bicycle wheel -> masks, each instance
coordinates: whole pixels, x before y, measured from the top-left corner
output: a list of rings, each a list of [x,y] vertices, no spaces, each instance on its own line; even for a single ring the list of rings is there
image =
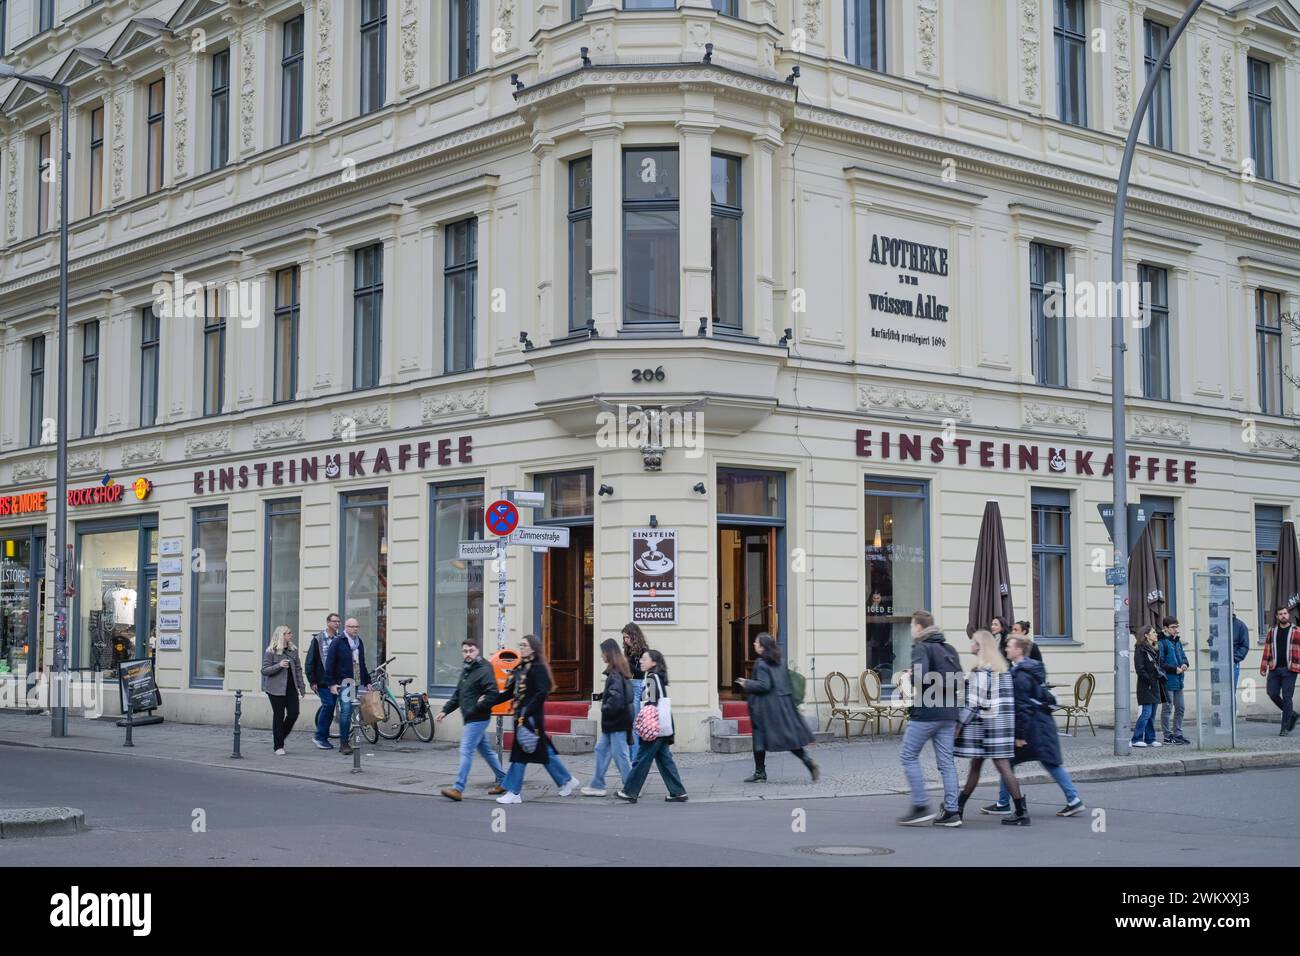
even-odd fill
[[[389,698],[385,698],[383,702],[383,717],[372,729],[386,740],[397,740],[405,729],[401,713]]]
[[[426,712],[423,719],[411,724],[415,734],[420,741],[427,743],[433,740],[436,726],[433,713],[431,707],[426,707]]]

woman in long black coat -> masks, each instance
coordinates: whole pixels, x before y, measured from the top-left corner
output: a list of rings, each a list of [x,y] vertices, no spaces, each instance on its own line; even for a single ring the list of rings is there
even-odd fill
[[[1168,700],[1163,671],[1158,660],[1156,628],[1145,624],[1138,633],[1133,655],[1135,672],[1137,679],[1137,700],[1141,710],[1130,742],[1133,747],[1161,746],[1161,742],[1156,739],[1154,724],[1154,716],[1157,705]]]
[[[511,804],[522,802],[521,791],[527,764],[543,764],[559,789],[560,796],[569,796],[578,785],[578,780],[563,765],[545,732],[544,705],[553,685],[540,638],[526,634],[519,645],[521,660],[511,673],[506,689],[494,695],[484,695],[479,701],[489,707],[511,699],[515,726],[510,756],[511,765],[502,784],[506,792],[496,800],[500,803]],[[521,743],[520,728],[526,728],[537,734],[538,740],[533,752],[528,752]]]
[[[779,644],[768,632],[761,632],[752,645],[759,656],[755,663],[752,678],[735,681],[748,693],[748,707],[752,723],[753,750],[755,771],[745,782],[766,781],[765,758],[768,752],[790,751],[805,765],[815,783],[819,777],[819,767],[803,749],[815,740],[794,703],[789,674],[782,660]]]

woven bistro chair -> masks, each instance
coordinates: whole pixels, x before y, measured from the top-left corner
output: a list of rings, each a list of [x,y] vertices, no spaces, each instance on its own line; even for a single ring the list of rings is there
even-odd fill
[[[1074,686],[1074,704],[1062,706],[1057,714],[1066,717],[1065,733],[1069,734],[1072,721],[1077,733],[1079,725],[1078,721],[1080,717],[1086,718],[1095,737],[1096,733],[1089,711],[1090,702],[1096,687],[1096,677],[1091,673],[1083,673],[1077,679]]]
[[[826,727],[828,731],[835,720],[843,720],[846,740],[850,735],[849,721],[854,720],[864,721],[859,735],[865,734],[866,722],[871,718],[866,711],[851,707],[850,696],[850,684],[848,679],[843,673],[836,671],[827,674],[824,680],[824,688],[831,712]]]
[[[875,719],[874,732],[878,737],[882,717],[888,721],[890,734],[894,733],[893,723],[895,719],[900,720],[899,732],[901,733],[909,716],[909,708],[882,700],[883,682],[880,673],[874,669],[867,669],[860,674],[859,683],[864,709]]]

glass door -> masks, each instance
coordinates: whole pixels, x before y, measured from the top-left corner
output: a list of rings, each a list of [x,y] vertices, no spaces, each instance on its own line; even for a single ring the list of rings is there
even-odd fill
[[[756,656],[752,644],[757,635],[765,631],[774,635],[780,633],[776,597],[776,577],[777,529],[757,527],[724,527],[719,529],[718,549],[719,557],[719,649],[720,669],[719,691],[724,697],[735,694],[734,680],[751,677]]]

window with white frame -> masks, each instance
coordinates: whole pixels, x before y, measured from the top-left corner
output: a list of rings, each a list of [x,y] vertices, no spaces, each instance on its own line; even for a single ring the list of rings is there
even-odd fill
[[[284,22],[282,28],[281,89],[281,119],[280,142],[286,143],[298,140],[302,136],[304,55],[304,17],[300,15]]]
[[[1281,295],[1275,291],[1258,290],[1256,294],[1256,330],[1260,409],[1263,414],[1274,415],[1284,415],[1283,406],[1284,356],[1281,311]]]
[[[845,54],[850,63],[879,72],[886,71],[886,31],[885,12],[886,0],[845,0]]]
[[[1250,126],[1251,153],[1256,177],[1270,180],[1274,178],[1272,63],[1251,56],[1248,60],[1248,102]]]
[[[386,0],[360,0],[361,6],[360,31],[360,113],[364,115],[382,107],[386,97],[386,35],[387,29]]]
[[[1141,334],[1141,363],[1143,396],[1147,398],[1168,400],[1170,396],[1170,312],[1168,293],[1168,270],[1159,267],[1139,265],[1139,276],[1142,325]]]
[[[1055,23],[1054,30],[1057,76],[1057,96],[1058,118],[1064,122],[1080,126],[1087,126],[1087,100],[1086,91],[1088,43],[1086,24],[1085,0],[1055,0]]]
[[[211,58],[210,124],[210,169],[215,170],[225,166],[229,159],[230,51],[226,49],[213,54]]]

